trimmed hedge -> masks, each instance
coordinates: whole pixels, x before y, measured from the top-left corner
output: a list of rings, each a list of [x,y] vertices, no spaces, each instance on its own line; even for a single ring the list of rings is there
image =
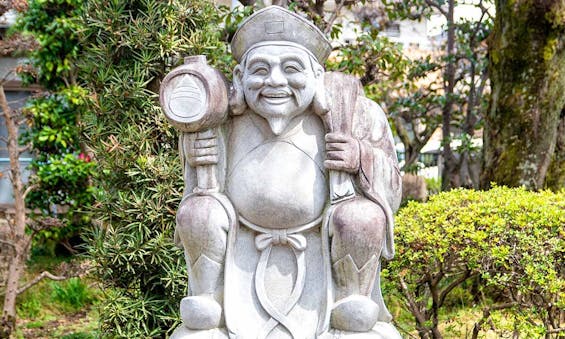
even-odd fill
[[[483,304],[482,317],[475,324],[475,338],[482,329],[482,325],[488,320],[493,327],[494,313],[503,310],[512,324],[510,330],[525,334],[529,337],[538,337],[554,333],[564,325],[562,312],[565,306],[565,191],[554,193],[549,191],[531,192],[521,188],[495,187],[489,191],[455,190],[432,196],[427,203],[410,202],[406,207],[400,210],[396,219],[395,240],[397,251],[396,258],[385,266],[384,273],[406,305],[414,317],[421,338],[441,338],[442,334],[438,326],[440,311],[448,305],[453,292],[462,287],[469,289],[474,301]]]

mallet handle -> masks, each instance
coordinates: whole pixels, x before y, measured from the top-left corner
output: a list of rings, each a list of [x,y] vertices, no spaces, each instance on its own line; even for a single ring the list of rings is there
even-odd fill
[[[197,188],[194,190],[197,192],[219,192],[219,186],[216,173],[217,173],[217,164],[209,164],[207,165],[202,165],[196,166],[197,182]],[[216,136],[212,129],[208,129],[202,132],[197,132],[196,138],[211,138]]]

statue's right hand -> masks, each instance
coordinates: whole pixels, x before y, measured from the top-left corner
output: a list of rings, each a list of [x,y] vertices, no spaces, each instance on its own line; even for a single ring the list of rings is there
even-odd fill
[[[190,143],[191,147],[189,147],[188,154],[188,160],[189,164],[193,167],[205,165],[213,165],[218,163],[218,143],[216,135],[213,133],[197,133],[194,141]]]

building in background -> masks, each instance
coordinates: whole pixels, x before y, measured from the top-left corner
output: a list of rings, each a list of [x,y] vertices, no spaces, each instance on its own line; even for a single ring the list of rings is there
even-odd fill
[[[25,104],[28,98],[40,89],[38,86],[23,87],[21,82],[15,72],[16,67],[24,61],[25,59],[12,56],[21,54],[19,43],[17,40],[10,40],[6,39],[6,30],[15,23],[16,16],[13,11],[9,11],[0,17],[0,81],[2,81],[7,100],[12,109],[21,109]],[[7,136],[7,130],[5,125],[4,118],[0,116],[0,209],[5,209],[10,207],[13,203],[13,195],[12,186],[10,180],[10,165],[9,156],[5,139]],[[26,181],[29,176],[29,172],[27,168],[31,160],[31,156],[28,152],[20,155],[21,168],[24,171],[23,176]],[[20,126],[20,131],[25,130],[25,126]]]

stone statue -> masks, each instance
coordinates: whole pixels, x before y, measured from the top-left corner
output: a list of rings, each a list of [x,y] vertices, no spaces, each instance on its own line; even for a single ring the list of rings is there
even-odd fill
[[[383,301],[379,280],[381,259],[393,257],[393,213],[400,203],[401,181],[391,131],[384,113],[378,105],[364,96],[360,83],[356,78],[340,73],[324,72],[322,65],[331,51],[330,43],[315,26],[300,16],[278,6],[270,6],[255,13],[242,23],[232,40],[232,53],[238,64],[234,69],[231,89],[218,71],[208,66],[203,56],[188,57],[184,65],[172,71],[162,82],[160,101],[166,116],[180,131],[180,153],[184,168],[185,193],[177,213],[176,243],[184,249],[188,270],[190,294],[180,302],[182,325],[174,331],[173,338],[350,338],[401,338],[390,322],[391,317]]]

